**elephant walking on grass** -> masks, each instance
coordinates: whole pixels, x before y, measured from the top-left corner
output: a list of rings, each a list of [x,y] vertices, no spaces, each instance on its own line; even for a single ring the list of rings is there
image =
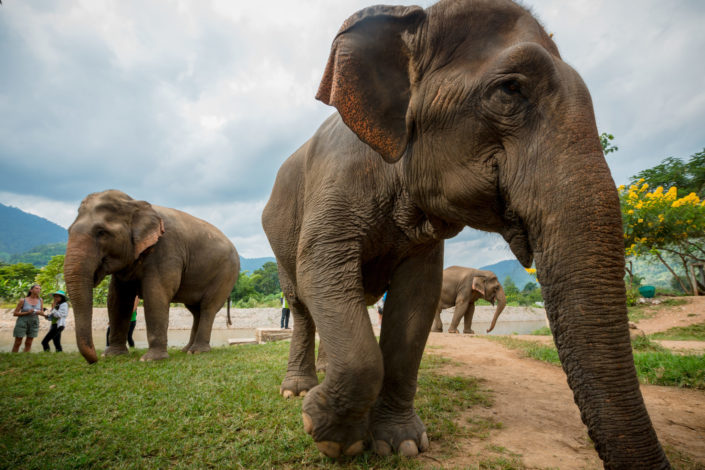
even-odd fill
[[[106,356],[128,353],[126,342],[135,295],[143,299],[149,349],[140,360],[154,360],[167,358],[167,333],[170,302],[183,302],[194,317],[190,338],[183,350],[192,353],[209,351],[212,326],[216,314],[226,301],[239,275],[239,257],[235,248],[228,238],[213,225],[180,211],[135,200],[121,191],[110,190],[88,195],[80,205],[77,218],[70,227],[64,267],[64,275],[75,313],[77,346],[82,354],[90,364],[97,361],[92,335],[92,290],[107,274],[112,274],[108,295],[108,313],[110,325],[109,345],[104,352]]]
[[[462,317],[464,321],[463,334],[475,334],[471,327],[475,308],[475,302],[481,298],[497,305],[488,333],[493,329],[499,316],[502,312],[506,305],[506,295],[494,272],[456,266],[452,266],[443,270],[443,277],[441,294],[439,304],[436,310],[432,330],[434,332],[443,332],[443,326],[440,314],[443,309],[455,306],[455,311],[448,332],[453,333],[458,333],[458,325]]]
[[[332,457],[363,452],[367,436],[377,453],[415,455],[429,447],[425,426],[414,410],[418,368],[439,300],[442,282],[443,240],[454,236],[465,226],[500,233],[525,268],[535,260],[550,323],[564,371],[590,436],[607,468],[665,468],[669,465],[644,406],[634,366],[627,321],[621,215],[617,191],[603,154],[588,91],[578,74],[563,61],[552,39],[526,9],[508,0],[442,0],[430,7],[376,6],[362,10],[345,21],[334,40],[317,98],[339,111],[324,122],[314,135],[282,165],[261,219],[279,266],[281,284],[295,319],[287,371],[281,393],[307,393],[303,401],[303,425],[322,453]],[[326,378],[318,386],[313,355],[316,328],[329,353]],[[386,289],[388,294],[379,344],[375,337],[366,307],[377,301]]]

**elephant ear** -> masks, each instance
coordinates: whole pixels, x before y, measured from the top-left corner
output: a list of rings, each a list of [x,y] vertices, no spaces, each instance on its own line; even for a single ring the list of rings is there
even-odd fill
[[[132,217],[132,238],[134,249],[134,258],[136,259],[148,248],[156,244],[159,239],[165,232],[163,221],[150,204],[144,201],[136,201],[137,208]]]
[[[333,42],[327,65],[316,98],[326,104],[334,106],[340,114],[344,122],[361,140],[369,145],[389,163],[396,162],[403,154],[407,146],[410,132],[406,117],[411,91],[409,71],[410,51],[403,38],[403,33],[414,31],[425,17],[425,11],[417,6],[408,7],[379,5],[367,8],[356,13],[345,21]]]
[[[473,277],[472,286],[472,290],[479,292],[484,299],[486,291],[485,288],[485,278],[483,277],[482,277],[477,276]]]

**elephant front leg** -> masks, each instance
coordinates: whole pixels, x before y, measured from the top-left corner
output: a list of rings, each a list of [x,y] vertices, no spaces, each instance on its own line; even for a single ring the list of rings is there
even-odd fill
[[[472,304],[466,296],[460,293],[456,299],[455,311],[450,325],[448,331],[450,333],[459,333],[458,329],[457,329],[461,319],[465,317],[468,310]],[[466,331],[463,332],[467,333]]]
[[[298,273],[299,286],[312,286],[302,299],[310,309],[315,324],[328,355],[328,364],[325,378],[321,384],[311,389],[305,397],[302,408],[304,428],[313,438],[319,450],[328,457],[335,458],[341,455],[355,455],[364,451],[364,442],[368,434],[369,414],[381,387],[383,373],[381,352],[377,343],[367,311],[359,271],[341,268],[338,272],[316,272],[321,265],[330,267],[330,263],[322,263],[318,258],[314,266],[307,266]],[[324,285],[321,279],[328,280]]]
[[[395,272],[389,288],[380,341],[380,345],[384,359],[384,378],[382,390],[372,411],[370,428],[374,441],[374,450],[381,455],[388,455],[394,452],[407,456],[413,456],[428,449],[429,444],[425,426],[414,410],[413,403],[416,392],[418,369],[434,316],[434,312],[439,299],[442,279],[443,246],[439,245],[427,254],[408,259]]]
[[[110,283],[108,293],[108,312],[110,331],[108,340],[109,344],[103,354],[105,356],[113,356],[129,353],[126,343],[129,329],[132,310],[137,290],[135,285],[132,283],[119,282],[114,275]]]
[[[280,386],[280,393],[286,398],[306,395],[309,390],[318,385],[315,363],[315,324],[304,304],[294,297],[289,297],[290,310],[294,320],[286,375]]]
[[[149,361],[165,359],[169,357],[167,350],[167,336],[169,312],[169,297],[160,289],[149,289],[143,287],[145,320],[147,333],[148,347],[148,351],[139,359],[142,361]]]

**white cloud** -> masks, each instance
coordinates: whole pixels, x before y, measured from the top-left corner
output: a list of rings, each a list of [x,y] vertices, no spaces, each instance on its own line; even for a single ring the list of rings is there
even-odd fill
[[[72,224],[76,217],[80,200],[74,204],[48,199],[44,197],[22,194],[22,195],[0,191],[0,200],[4,205],[16,207],[28,213],[44,218],[61,226],[67,228]]]
[[[258,220],[280,164],[305,141],[332,110],[313,99],[336,31],[351,13],[374,2],[367,0],[316,0],[255,2],[121,1],[72,0],[65,2],[3,2],[0,17],[0,61],[4,66],[0,79],[0,171],[3,175],[0,200],[68,227],[83,196],[112,187],[156,204],[186,209],[222,228],[246,257],[271,254]],[[592,94],[599,130],[614,133],[620,150],[607,159],[617,183],[669,156],[687,157],[705,146],[701,127],[705,119],[705,92],[701,83],[705,70],[702,52],[705,48],[705,2],[681,0],[666,2],[655,0],[608,2],[601,0],[524,0],[552,33],[564,59],[582,75]],[[465,233],[446,245],[447,264],[481,265],[513,257],[498,236],[471,237]],[[43,183],[28,190],[23,179],[6,175],[30,175]],[[394,3],[429,5],[432,1]]]

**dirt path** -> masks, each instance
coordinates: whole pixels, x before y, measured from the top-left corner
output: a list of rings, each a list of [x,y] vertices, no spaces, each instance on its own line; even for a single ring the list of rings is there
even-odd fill
[[[591,469],[603,467],[588,437],[562,369],[536,360],[521,357],[521,352],[508,349],[483,337],[432,333],[429,339],[427,352],[451,358],[457,363],[446,370],[449,374],[470,376],[482,379],[485,387],[493,392],[495,405],[487,410],[476,406],[458,419],[483,418],[502,423],[501,429],[492,430],[488,439],[471,439],[460,442],[459,457],[442,461],[445,468],[466,467],[476,468],[481,461],[496,456],[510,457],[513,453],[528,468]],[[683,454],[705,467],[705,391],[646,385],[641,387],[651,417],[662,444]],[[684,306],[672,307],[650,320],[645,330],[652,332],[665,330],[672,326],[703,321],[704,297]],[[434,465],[438,465],[439,451],[432,446],[426,457]]]
[[[656,316],[642,320],[636,325],[646,334],[650,334],[667,330],[672,327],[685,326],[705,322],[705,295],[698,297],[687,297],[688,303],[684,305],[669,307],[662,307],[654,306],[657,310]]]

